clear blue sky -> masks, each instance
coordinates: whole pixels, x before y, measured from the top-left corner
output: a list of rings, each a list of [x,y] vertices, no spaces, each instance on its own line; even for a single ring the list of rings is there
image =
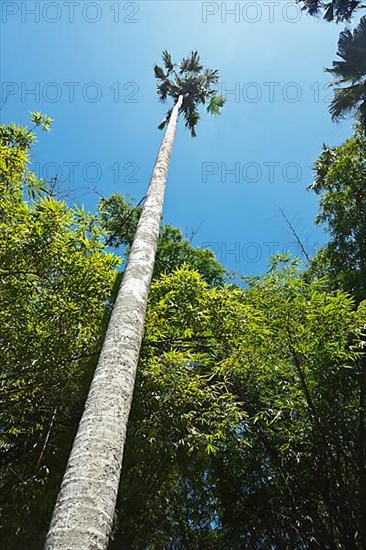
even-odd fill
[[[325,87],[330,77],[323,70],[335,59],[338,35],[343,26],[315,20],[301,13],[293,1],[243,2],[158,1],[124,2],[108,1],[2,2],[1,57],[2,102],[7,91],[7,99],[1,110],[1,122],[25,123],[30,110],[44,111],[55,119],[52,134],[41,134],[32,155],[33,168],[44,176],[57,174],[69,191],[90,209],[95,209],[99,196],[89,189],[96,187],[102,195],[108,196],[114,192],[128,193],[138,200],[145,194],[161,137],[156,127],[164,115],[165,107],[157,101],[153,71],[163,49],[168,49],[177,61],[193,49],[199,50],[204,64],[220,70],[227,101],[221,117],[203,116],[196,139],[191,139],[183,124],[179,125],[170,171],[164,215],[166,221],[188,233],[201,226],[194,240],[195,245],[210,244],[226,267],[246,273],[257,273],[265,269],[270,253],[289,249],[294,253],[293,238],[278,211],[279,206],[285,211],[311,252],[324,240],[324,234],[312,224],[316,213],[316,198],[305,188],[312,180],[312,165],[320,152],[322,143],[339,144],[351,134],[351,121],[336,126],[331,121],[326,108],[331,93]]]

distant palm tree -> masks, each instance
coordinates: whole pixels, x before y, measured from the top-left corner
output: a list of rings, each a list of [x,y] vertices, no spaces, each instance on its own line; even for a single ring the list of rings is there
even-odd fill
[[[214,115],[219,113],[225,101],[215,91],[219,76],[217,70],[203,69],[198,52],[193,52],[178,65],[173,64],[169,52],[163,51],[164,70],[156,65],[154,69],[158,84],[158,94],[161,101],[166,101],[168,97],[173,99],[174,105],[158,128],[167,127],[157,158],[149,188],[129,256],[128,262],[114,308],[102,350],[73,446],[54,511],[46,542],[46,549],[59,550],[86,550],[106,548],[113,521],[127,427],[143,330],[148,293],[154,265],[167,176],[178,117],[181,113],[192,136],[196,136],[196,127],[200,116],[198,109],[199,105],[206,105],[208,112]]]
[[[343,118],[353,112],[366,130],[366,16],[364,16],[353,32],[347,29],[341,32],[338,44],[338,50],[337,55],[342,59],[339,61],[333,61],[333,67],[325,70],[330,73],[335,77],[331,85],[335,87],[334,96],[329,109],[334,121]]]
[[[361,0],[295,0],[302,5],[304,10],[308,11],[309,15],[318,15],[324,9],[324,19],[327,21],[333,21],[334,19],[338,22],[345,21],[349,21],[356,10],[363,7]]]

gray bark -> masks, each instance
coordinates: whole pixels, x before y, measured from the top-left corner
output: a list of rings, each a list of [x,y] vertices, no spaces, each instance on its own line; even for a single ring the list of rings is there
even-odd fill
[[[174,108],[158,154],[151,181],[122,282],[113,311],[104,343],[66,469],[53,514],[45,546],[47,550],[90,550],[107,548],[114,515],[128,420],[130,410],[141,343],[148,293],[154,266],[167,177],[179,110],[183,100],[181,95]]]

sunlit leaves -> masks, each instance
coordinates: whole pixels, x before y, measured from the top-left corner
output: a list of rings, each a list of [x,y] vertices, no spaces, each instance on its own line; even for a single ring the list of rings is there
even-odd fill
[[[311,187],[320,197],[319,212],[316,220],[319,225],[323,223],[330,236],[330,240],[315,257],[310,264],[310,274],[327,277],[329,288],[341,288],[353,294],[358,301],[366,298],[366,288],[365,284],[366,266],[365,234],[366,220],[366,194],[365,190],[366,172],[366,137],[361,127],[357,126],[354,136],[338,147],[331,148],[324,146],[321,154],[315,165],[315,181]]]
[[[212,95],[207,106],[207,112],[212,115],[219,115],[223,106],[225,102],[225,99],[221,96]]]
[[[42,130],[47,132],[51,131],[51,127],[53,119],[47,115],[37,111],[33,111],[35,112],[31,112],[31,122],[35,124],[37,126],[41,126]]]
[[[365,318],[363,308],[356,312],[351,298],[344,293],[328,294],[322,280],[308,284],[298,271],[297,262],[281,254],[274,259],[268,276],[252,278],[246,291],[233,287],[210,288],[188,265],[156,280],[151,290],[137,386],[131,419],[123,486],[127,507],[123,506],[121,530],[137,546],[146,546],[159,538],[162,547],[172,540],[178,545],[184,540],[194,541],[199,546],[209,534],[214,544],[245,540],[247,547],[252,547],[260,530],[262,544],[269,547],[285,536],[294,547],[311,538],[321,546],[326,539],[316,524],[318,506],[324,508],[328,502],[323,492],[323,486],[333,485],[332,506],[341,506],[346,498],[349,514],[359,514],[353,495],[357,481],[351,481],[349,494],[335,488],[345,480],[354,438],[358,432],[357,409],[359,372],[358,365],[358,328]],[[138,500],[135,487],[148,491],[149,498]],[[334,519],[325,512],[322,519],[327,528]],[[197,528],[192,529],[191,516],[197,516]],[[134,503],[134,517],[129,510],[130,497]],[[274,506],[281,514],[271,515]],[[144,457],[145,462],[137,462],[137,457]],[[149,492],[152,483],[156,491]]]
[[[5,547],[34,544],[41,532],[37,522],[48,521],[53,499],[75,427],[75,416],[85,395],[85,385],[100,348],[110,307],[109,301],[118,263],[116,256],[104,253],[104,235],[95,217],[78,207],[71,208],[51,195],[46,182],[39,181],[27,168],[28,149],[33,140],[31,132],[23,128],[2,126],[0,130],[0,305],[1,314],[0,335],[0,385],[1,389],[0,416],[0,452],[3,463],[0,478],[1,492],[7,508],[3,511],[6,527],[3,543]],[[48,123],[40,113],[34,113],[33,122],[47,130]]]

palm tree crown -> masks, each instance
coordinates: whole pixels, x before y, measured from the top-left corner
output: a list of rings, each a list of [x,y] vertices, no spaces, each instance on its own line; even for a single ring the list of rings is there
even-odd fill
[[[364,16],[353,32],[348,29],[341,32],[338,44],[338,50],[337,55],[342,59],[333,63],[333,67],[325,70],[335,77],[331,85],[335,87],[334,96],[329,109],[334,121],[343,118],[350,113],[354,113],[366,130],[366,16]]]
[[[217,95],[216,89],[219,79],[219,75],[218,70],[209,69],[203,67],[200,61],[200,57],[197,51],[193,51],[188,57],[183,59],[179,64],[174,64],[169,53],[165,49],[162,55],[165,71],[162,67],[155,65],[154,70],[156,79],[158,80],[157,87],[158,96],[162,102],[166,102],[168,97],[172,98],[176,103],[181,95],[183,99],[179,112],[183,114],[186,127],[190,130],[192,137],[196,137],[196,127],[200,118],[200,114],[197,107],[201,104],[206,106],[207,112],[213,115],[218,115],[226,100],[221,96]],[[170,108],[165,117],[158,127],[159,129],[163,129],[169,121],[172,111]]]

